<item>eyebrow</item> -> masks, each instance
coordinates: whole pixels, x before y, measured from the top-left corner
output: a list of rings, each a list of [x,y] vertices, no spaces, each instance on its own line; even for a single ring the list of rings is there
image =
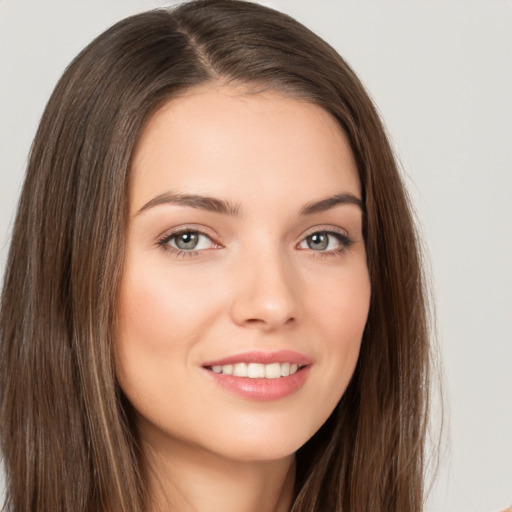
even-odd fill
[[[168,204],[181,205],[212,212],[232,216],[240,216],[241,208],[240,204],[235,204],[228,201],[212,197],[193,194],[188,194],[167,192],[154,197],[138,210],[137,215],[144,211],[159,205]],[[336,206],[349,204],[357,206],[364,212],[364,205],[361,199],[350,193],[341,193],[314,202],[308,203],[300,209],[300,215],[305,216],[326,211]]]
[[[227,201],[211,197],[192,194],[187,194],[167,192],[155,197],[148,202],[138,210],[137,215],[144,211],[156,206],[166,204],[170,204],[181,205],[227,215],[234,216],[239,216],[240,212],[240,205],[231,203]]]
[[[331,196],[324,199],[306,204],[300,211],[300,215],[309,215],[326,211],[338,205],[346,205],[348,204],[358,206],[364,214],[365,209],[363,201],[354,195],[349,193],[343,193]]]

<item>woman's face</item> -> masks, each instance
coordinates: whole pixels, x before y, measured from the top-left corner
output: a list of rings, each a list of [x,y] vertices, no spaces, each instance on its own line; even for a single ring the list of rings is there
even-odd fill
[[[124,271],[120,288],[116,359],[119,383],[134,408],[143,441],[154,450],[201,450],[233,460],[273,460],[293,454],[324,423],[342,396],[354,371],[370,302],[370,287],[362,230],[361,190],[354,159],[346,139],[331,116],[320,107],[271,92],[250,95],[233,88],[202,87],[168,103],[155,114],[143,132],[135,152],[130,187],[130,214]]]

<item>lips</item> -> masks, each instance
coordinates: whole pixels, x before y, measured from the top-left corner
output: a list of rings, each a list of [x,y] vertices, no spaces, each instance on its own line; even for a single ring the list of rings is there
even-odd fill
[[[214,382],[226,389],[245,398],[268,401],[283,398],[299,390],[305,383],[313,362],[310,358],[293,351],[284,350],[275,352],[249,352],[231,356],[221,359],[207,362],[202,365]]]
[[[248,352],[230,356],[225,358],[211,361],[204,363],[202,367],[208,367],[229,365],[233,365],[239,363],[257,363],[261,364],[284,363],[296,364],[299,366],[304,366],[312,364],[312,360],[306,356],[297,352],[288,350],[279,350],[281,351],[269,352]]]

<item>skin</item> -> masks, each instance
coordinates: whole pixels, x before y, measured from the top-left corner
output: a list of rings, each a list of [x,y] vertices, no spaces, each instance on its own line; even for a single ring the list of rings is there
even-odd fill
[[[332,117],[320,107],[270,91],[250,95],[246,90],[212,85],[195,89],[164,105],[149,121],[136,148],[130,184],[130,210],[124,271],[119,294],[119,324],[116,349],[118,380],[136,412],[137,426],[150,467],[150,490],[155,511],[171,506],[183,511],[286,511],[291,504],[294,475],[294,452],[308,440],[327,419],[347,387],[356,365],[370,301],[370,287],[362,229],[362,210],[355,204],[336,204],[324,210],[304,215],[301,211],[310,204],[341,193],[361,198],[360,184],[352,152],[345,137]],[[278,400],[253,400],[219,386],[203,363],[248,351],[271,352],[284,349],[300,352],[312,361],[302,388]],[[231,203],[231,212],[216,212],[189,205],[164,201],[162,193],[206,195]],[[203,233],[195,250],[179,250],[175,230],[185,228]],[[326,249],[307,236],[321,232],[328,242]],[[351,239],[350,245],[336,234],[324,235],[331,230]]]

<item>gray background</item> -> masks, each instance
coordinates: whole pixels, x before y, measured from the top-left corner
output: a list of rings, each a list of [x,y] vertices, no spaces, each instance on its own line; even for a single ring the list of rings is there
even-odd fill
[[[403,166],[429,252],[437,314],[438,336],[444,371],[445,433],[440,470],[425,511],[492,512],[512,503],[512,34],[512,2],[508,0],[409,1],[373,0],[276,0],[265,3],[291,14],[325,38],[349,61],[366,85],[382,113]],[[0,0],[0,271],[5,263],[10,230],[30,144],[45,103],[60,74],[75,54],[95,36],[121,17],[172,2],[144,0],[92,1]],[[440,423],[440,408],[436,405],[433,424]]]

